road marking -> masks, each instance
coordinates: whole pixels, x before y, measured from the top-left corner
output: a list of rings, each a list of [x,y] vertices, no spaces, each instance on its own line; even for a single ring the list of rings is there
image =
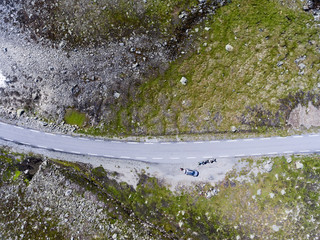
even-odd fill
[[[170,157],[170,159],[175,160],[177,160],[181,158],[179,157]]]
[[[45,132],[44,134],[46,135],[55,136],[55,134]]]
[[[309,150],[302,150],[298,152],[302,153],[306,153],[311,151]]]
[[[72,138],[72,137],[65,135],[60,135],[64,138]]]
[[[75,151],[71,151],[71,153],[78,154],[82,154],[79,152]]]
[[[37,146],[38,148],[42,148],[47,149],[47,147],[46,146],[38,145]]]
[[[288,153],[294,153],[294,151],[284,151],[283,153],[287,154]]]
[[[254,156],[259,156],[263,154],[260,153],[255,153],[250,155]]]
[[[237,142],[239,140],[227,140],[227,142]]]
[[[35,130],[31,129],[33,130],[29,130],[32,132],[39,133],[39,131]]]
[[[227,158],[231,156],[228,155],[223,155],[218,157],[222,158]]]
[[[275,155],[279,153],[277,152],[271,152],[267,153],[267,155]]]
[[[260,140],[270,140],[272,138],[260,138]]]
[[[150,145],[155,144],[153,143],[147,143],[149,142],[143,144]]]
[[[90,140],[87,138],[83,138],[82,137],[78,138],[81,140],[88,141]]]
[[[315,150],[315,152],[320,152],[320,150]]]
[[[187,159],[196,159],[196,157],[187,157]]]
[[[210,143],[220,143],[222,141],[210,141]]]
[[[2,125],[8,125],[8,124],[1,122],[0,123]]]
[[[242,141],[254,141],[254,139],[245,139]]]
[[[112,155],[102,155],[105,157],[110,158],[114,158],[114,156]]]
[[[235,155],[235,157],[242,157],[246,155],[243,154],[239,154]]]
[[[145,157],[135,157],[136,159],[143,160],[148,159]]]
[[[127,144],[138,144],[138,142],[127,142]]]
[[[317,134],[312,134],[314,135],[309,135],[309,137],[319,137],[319,135]]]
[[[176,144],[188,144],[185,142],[179,142]]]
[[[88,153],[88,155],[93,156],[98,156],[98,154],[92,153]]]
[[[64,152],[64,150],[56,148],[52,149],[56,151]]]
[[[198,142],[194,142],[194,144],[202,144],[204,142],[199,141]]]
[[[129,159],[131,158],[127,156],[120,156],[120,158]]]
[[[294,138],[303,138],[303,136],[297,135],[295,136],[291,136]]]
[[[119,141],[110,141],[113,143],[122,143]]]
[[[99,142],[103,142],[103,140],[97,139],[93,141]]]
[[[286,137],[276,137],[276,139],[280,139],[280,140],[288,138]]]
[[[164,158],[160,157],[155,157],[151,159],[155,160],[162,160]]]
[[[23,128],[18,126],[14,126],[14,128],[20,129],[24,129]]]
[[[168,142],[162,142],[164,143],[159,143],[163,145],[168,145],[172,143]]]
[[[207,159],[212,158],[212,156],[204,156],[201,158]]]

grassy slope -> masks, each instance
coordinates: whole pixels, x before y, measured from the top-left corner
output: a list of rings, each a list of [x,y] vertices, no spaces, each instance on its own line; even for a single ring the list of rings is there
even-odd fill
[[[221,132],[230,130],[230,126],[234,125],[244,130],[258,127],[279,127],[284,126],[286,117],[284,113],[277,114],[281,104],[279,100],[287,97],[290,93],[294,94],[300,90],[309,91],[314,89],[319,78],[317,71],[319,69],[318,30],[313,25],[312,16],[305,13],[301,10],[293,10],[281,5],[277,2],[264,0],[260,1],[243,1],[235,0],[230,4],[218,10],[216,15],[209,21],[199,27],[199,32],[192,32],[198,36],[200,46],[199,51],[186,59],[181,59],[173,62],[168,70],[156,79],[149,81],[138,89],[130,104],[118,112],[117,119],[108,122],[105,133],[148,134],[169,134],[195,132]],[[299,74],[299,68],[295,60],[304,55],[308,57],[299,63],[305,64],[304,75]],[[183,75],[188,79],[188,84],[184,87],[179,81]],[[231,44],[235,49],[231,52],[225,51],[226,44]],[[204,26],[211,27],[209,31],[204,30]],[[281,67],[276,65],[282,61]]]
[[[253,235],[260,239],[304,239],[308,233],[311,239],[319,238],[319,214],[320,210],[318,201],[320,185],[319,170],[319,155],[310,156],[291,156],[292,162],[288,163],[286,157],[264,158],[253,161],[253,159],[244,159],[250,164],[240,172],[233,171],[219,184],[214,187],[219,190],[219,194],[210,198],[205,198],[205,193],[213,187],[206,185],[195,185],[193,189],[184,188],[184,193],[173,193],[160,183],[157,179],[141,174],[139,184],[136,190],[124,183],[118,183],[111,178],[117,173],[108,172],[101,167],[91,169],[81,165],[60,161],[50,161],[50,165],[57,165],[60,172],[69,180],[79,185],[79,189],[93,193],[101,201],[105,202],[107,207],[102,212],[118,222],[122,222],[124,217],[131,217],[131,224],[126,227],[138,229],[143,227],[142,222],[148,222],[154,224],[153,232],[146,233],[160,239],[166,239],[166,233],[173,239],[186,239],[190,237],[194,239],[235,239],[239,235],[243,240]],[[68,229],[57,227],[59,220],[53,210],[50,216],[35,215],[32,211],[28,212],[22,207],[29,204],[24,197],[24,173],[15,179],[15,173],[21,160],[27,156],[9,154],[1,149],[0,158],[0,163],[2,167],[0,173],[0,187],[10,186],[14,184],[20,184],[21,191],[19,197],[12,194],[11,199],[18,198],[17,202],[13,201],[4,201],[0,203],[0,212],[6,212],[6,219],[0,219],[0,231],[5,237],[7,233],[21,233],[41,239],[45,236],[58,236],[62,239],[65,234],[71,235]],[[9,230],[17,224],[19,228],[24,219],[38,224],[37,232],[30,226],[22,230],[13,231]],[[261,168],[267,160],[273,162],[273,168],[271,172],[254,175],[254,169]],[[296,169],[296,161],[304,164],[302,169]],[[103,232],[96,230],[97,238],[104,236]],[[122,216],[113,213],[110,209],[118,209]],[[48,229],[46,223],[46,217],[52,219]],[[127,234],[119,229],[119,236]],[[278,232],[273,229],[274,225],[280,228]],[[42,171],[50,171],[49,167]],[[41,188],[38,192],[41,196]],[[260,188],[261,194],[257,194]],[[10,212],[10,208],[16,210]],[[20,213],[19,218],[15,217]],[[109,219],[106,224],[110,224]],[[270,197],[271,192],[274,196]]]

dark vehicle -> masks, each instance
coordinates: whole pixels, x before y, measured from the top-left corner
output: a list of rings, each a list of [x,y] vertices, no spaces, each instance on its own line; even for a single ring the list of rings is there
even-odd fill
[[[198,165],[205,165],[209,163],[212,163],[217,162],[215,158],[209,158],[211,159],[207,159],[206,161],[199,162]]]
[[[186,168],[185,170],[184,168],[184,172],[187,176],[188,175],[195,177],[198,177],[199,173],[197,170],[193,170]]]

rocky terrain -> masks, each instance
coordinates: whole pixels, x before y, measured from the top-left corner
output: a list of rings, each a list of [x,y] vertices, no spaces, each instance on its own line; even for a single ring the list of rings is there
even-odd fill
[[[199,2],[191,1],[180,2],[172,1],[165,4],[160,1],[145,2],[141,1],[106,1],[95,2],[85,1],[13,1],[0,1],[0,18],[0,59],[1,63],[0,76],[0,102],[2,116],[16,118],[22,114],[17,109],[23,109],[24,115],[41,118],[47,121],[62,122],[68,108],[86,113],[87,123],[95,125],[103,120],[114,119],[118,102],[125,103],[129,94],[147,78],[154,76],[168,68],[169,62],[178,57],[186,46],[192,51],[191,40],[187,30],[195,24],[202,21],[206,16],[214,13],[215,8],[225,3],[218,1]]]
[[[236,166],[222,179],[213,184],[206,181],[199,182],[191,187],[183,186],[170,190],[164,179],[151,176],[142,171],[135,173],[139,180],[136,187],[121,181],[119,177],[122,173],[98,167],[93,168],[90,164],[76,163],[45,158],[41,155],[19,154],[2,148],[0,155],[0,214],[0,237],[6,239],[154,239],[319,239],[319,156],[292,156],[268,158],[242,159],[241,168]]]
[[[297,110],[290,115],[292,111],[300,105],[307,107],[309,103],[318,108],[319,52],[318,38],[319,1],[282,1],[260,2],[255,9],[251,2],[240,4],[235,1],[178,1],[172,0],[167,3],[160,1],[92,1],[54,1],[0,1],[0,114],[4,120],[40,128],[46,127],[49,131],[72,132],[80,127],[83,133],[108,136],[131,135],[159,135],[197,133],[258,132],[274,129],[299,128]],[[267,16],[261,19],[261,10]],[[311,126],[319,126],[314,120]]]

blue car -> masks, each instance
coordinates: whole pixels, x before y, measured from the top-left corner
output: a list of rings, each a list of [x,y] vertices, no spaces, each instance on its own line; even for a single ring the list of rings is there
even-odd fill
[[[186,168],[185,170],[184,168],[184,172],[187,176],[188,175],[195,177],[198,177],[199,176],[199,172],[197,170],[193,170]]]

